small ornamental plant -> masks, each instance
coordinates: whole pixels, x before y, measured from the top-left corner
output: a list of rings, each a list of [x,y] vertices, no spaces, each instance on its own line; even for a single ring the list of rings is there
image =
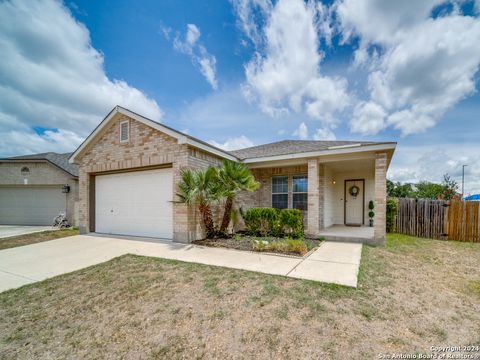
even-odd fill
[[[374,210],[373,212],[374,206],[374,202],[371,200],[370,200],[368,205],[369,211],[368,215],[369,217],[369,226],[372,227],[373,225],[374,220],[373,219],[375,215]]]

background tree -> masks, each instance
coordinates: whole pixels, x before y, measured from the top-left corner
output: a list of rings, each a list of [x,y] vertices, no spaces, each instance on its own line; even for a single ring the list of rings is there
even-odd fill
[[[451,178],[448,174],[444,174],[442,184],[425,181],[422,181],[416,184],[412,184],[408,183],[402,184],[399,182],[393,182],[387,179],[387,192],[389,197],[406,198],[431,199],[442,199],[449,200],[459,195],[458,192],[458,185],[456,181]]]
[[[408,183],[402,184],[399,182],[393,182],[389,180],[387,180],[387,193],[389,197],[395,197],[402,198],[415,197],[415,189],[414,189],[412,184]]]
[[[440,199],[444,193],[445,189],[443,185],[441,184],[434,183],[425,181],[422,181],[415,185],[416,189],[417,190],[413,193],[415,198],[424,199]]]
[[[458,189],[459,187],[457,182],[451,178],[449,174],[445,174],[443,178],[443,180],[442,184],[444,188],[444,192],[442,196],[442,198],[446,200],[450,200],[455,197],[458,196]]]
[[[225,203],[222,221],[220,228],[220,233],[225,233],[227,230],[230,223],[233,206],[236,195],[241,191],[254,191],[258,189],[260,185],[255,179],[248,168],[243,164],[225,160],[222,167],[218,171],[218,176],[221,186],[222,197],[225,197]]]

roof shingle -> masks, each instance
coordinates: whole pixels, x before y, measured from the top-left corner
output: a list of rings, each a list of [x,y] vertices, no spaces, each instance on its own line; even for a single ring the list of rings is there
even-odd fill
[[[0,159],[0,160],[12,160],[16,161],[25,160],[45,160],[53,164],[72,175],[78,177],[78,169],[77,165],[69,163],[69,158],[72,153],[62,153],[62,154],[51,152],[46,152],[48,153],[43,153],[27,155],[17,156],[6,158]]]
[[[382,144],[388,144],[388,142],[376,142],[354,141],[326,141],[304,140],[285,140],[277,142],[231,151],[229,152],[241,160],[254,158],[274,156],[293,154],[307,152],[327,150],[331,149],[333,147],[353,145],[357,144],[360,146]]]

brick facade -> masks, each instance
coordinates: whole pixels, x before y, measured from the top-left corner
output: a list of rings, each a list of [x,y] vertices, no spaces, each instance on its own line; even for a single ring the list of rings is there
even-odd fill
[[[94,230],[90,220],[90,188],[93,184],[94,178],[91,176],[111,172],[164,166],[173,168],[173,196],[175,200],[176,184],[180,181],[182,168],[201,168],[219,163],[220,159],[193,148],[185,144],[179,144],[176,139],[142,123],[122,115],[115,118],[99,137],[97,141],[81,156],[79,164],[79,219],[80,229],[82,233]],[[189,242],[203,237],[203,231],[195,210],[185,204],[173,203],[173,226],[174,240],[180,242]],[[120,142],[119,123],[129,119],[129,141],[124,143]]]
[[[385,240],[386,230],[386,176],[388,164],[387,163],[387,153],[377,153],[375,157],[375,211],[374,234],[374,239],[375,243],[380,244],[384,244]]]
[[[91,220],[90,205],[91,187],[94,183],[94,176],[111,172],[148,169],[154,167],[171,167],[173,171],[173,195],[174,199],[182,168],[198,169],[220,165],[224,159],[185,144],[179,143],[177,139],[147,125],[119,113],[112,118],[109,125],[91,143],[78,158],[79,164],[79,221],[81,232],[94,231]],[[306,219],[306,233],[315,236],[326,227],[325,219],[328,215],[327,210],[335,202],[343,201],[343,197],[332,201],[332,179],[328,178],[328,166],[319,162],[319,158],[309,159],[301,165],[260,168],[252,168],[251,170],[256,180],[260,182],[260,187],[255,193],[245,192],[238,195],[235,206],[247,209],[253,207],[270,207],[272,203],[272,176],[288,176],[288,208],[292,207],[293,199],[292,192],[293,188],[292,180],[294,175],[308,175],[308,208]],[[173,210],[174,241],[189,242],[204,237],[203,224],[196,208],[191,207],[178,203],[174,203]],[[375,159],[375,242],[383,243],[385,236],[385,210],[387,157],[387,153],[377,153]],[[120,142],[119,122],[129,120],[129,141],[125,143]],[[213,210],[218,224],[222,213],[222,204]],[[373,179],[373,165],[367,170]]]
[[[260,188],[254,192],[243,192],[237,196],[237,204],[243,208],[246,209],[253,207],[272,207],[272,176],[288,176],[288,207],[292,208],[292,191],[293,187],[292,182],[293,175],[308,175],[307,165],[302,165],[298,166],[278,167],[264,168],[257,168],[251,169],[251,171],[256,180],[260,183]]]
[[[316,236],[324,227],[324,217],[325,195],[325,165],[318,162],[318,159],[310,159],[308,162],[308,216],[306,233],[312,236]]]
[[[78,179],[68,173],[45,161],[24,161],[20,162],[0,162],[0,186],[25,186],[58,187],[58,191],[62,191],[61,188],[67,183],[70,187],[70,191],[66,196],[66,215],[71,224],[75,226],[78,224],[78,202],[79,198],[78,185]],[[30,172],[27,176],[21,175],[21,169],[25,166],[29,168]],[[27,184],[24,183],[24,179],[27,179]]]

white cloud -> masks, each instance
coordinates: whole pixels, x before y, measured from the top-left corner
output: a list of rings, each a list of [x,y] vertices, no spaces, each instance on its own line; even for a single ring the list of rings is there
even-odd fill
[[[465,164],[469,165],[465,168],[465,194],[469,194],[480,193],[480,159],[476,154],[478,150],[477,144],[465,144],[445,143],[440,147],[436,147],[421,145],[399,145],[402,156],[395,155],[388,173],[388,178],[395,181],[415,183],[421,181],[441,182],[444,174],[448,173],[461,186],[462,165]]]
[[[379,43],[386,44],[394,42],[397,35],[400,30],[407,29],[422,22],[430,15],[431,11],[434,6],[444,2],[444,0],[400,1],[368,0],[339,0],[335,5],[336,9],[341,25],[342,34],[345,41],[349,40],[352,36],[360,36],[363,41],[369,43]]]
[[[235,150],[249,147],[254,146],[254,144],[250,139],[243,135],[240,136],[227,139],[224,143],[219,143],[214,140],[207,141],[212,145],[215,146],[224,150]]]
[[[271,11],[273,6],[270,0],[231,0],[235,12],[237,16],[237,20],[238,26],[252,43],[257,47],[261,46],[263,41],[262,29],[257,23],[257,16],[254,15],[257,13],[262,17],[267,17]]]
[[[50,151],[61,153],[69,152],[80,144],[84,139],[71,131],[63,129],[49,130],[40,135],[29,129],[24,129],[24,131],[13,130],[5,131],[0,138],[0,148],[6,156],[22,153],[26,154],[33,153],[51,152]]]
[[[160,23],[159,29],[159,33],[163,35],[164,36],[166,40],[170,40],[170,35],[172,31],[172,28],[167,26],[162,23]]]
[[[214,90],[218,88],[218,82],[216,76],[216,57],[208,52],[205,47],[205,46],[199,43],[199,39],[201,35],[200,29],[194,24],[187,24],[187,30],[183,40],[178,32],[173,41],[173,45],[174,49],[189,56],[194,66],[198,67],[204,77]]]
[[[206,79],[208,83],[212,86],[213,90],[218,88],[218,83],[216,77],[216,59],[214,55],[209,54],[203,46],[201,46],[200,51],[201,57],[197,58],[200,66],[200,70],[202,74]]]
[[[384,123],[384,117],[378,116],[367,125],[360,123],[366,117],[354,116],[351,126],[353,131],[373,134],[388,126],[393,126],[404,135],[422,132],[436,124],[444,113],[462,99],[472,94],[475,90],[475,76],[480,64],[480,20],[475,17],[461,15],[458,5],[449,13],[444,11],[441,16],[432,19],[431,11],[437,5],[446,3],[441,0],[415,1],[409,2],[396,1],[388,2],[377,0],[345,0],[336,2],[337,13],[340,20],[340,28],[345,40],[358,37],[361,45],[355,54],[354,64],[366,63],[369,57],[367,49],[374,49],[368,78],[369,102],[382,107],[388,120]]]
[[[316,140],[321,141],[319,140],[329,141],[336,140],[336,137],[334,133],[331,129],[325,128],[318,128],[313,136],[313,139]]]
[[[350,128],[352,132],[364,134],[366,135],[370,134],[374,134],[385,128],[386,124],[385,123],[386,112],[381,106],[373,102],[361,102],[356,105],[354,110],[352,119],[350,122]]]
[[[187,31],[186,40],[189,45],[192,46],[196,43],[199,38],[201,34],[199,29],[198,28],[195,24],[187,24]]]
[[[324,26],[324,22],[320,23],[316,20],[325,18],[325,9],[321,14],[314,3],[305,3],[301,0],[280,0],[273,6],[259,6],[257,2],[235,1],[237,13],[241,20],[242,28],[256,45],[256,51],[253,57],[245,66],[246,83],[244,85],[244,95],[253,102],[258,102],[261,109],[266,113],[273,116],[290,112],[304,112],[311,117],[319,119],[325,124],[332,124],[336,122],[333,113],[344,109],[348,104],[347,83],[345,79],[338,77],[330,77],[320,74],[319,68],[324,54],[318,51],[319,43],[318,30],[330,37],[329,30]],[[247,18],[255,12],[247,7],[261,7],[265,25],[261,30],[254,25],[255,21]]]
[[[300,138],[298,139],[304,140],[308,139],[308,129],[305,123],[303,122],[299,125],[298,129],[295,130],[292,135],[294,136],[298,136]]]
[[[137,89],[130,86],[123,80],[110,80],[103,71],[103,55],[92,47],[89,32],[84,25],[76,21],[65,7],[57,1],[42,0],[40,1],[8,1],[0,2],[0,42],[2,50],[2,59],[0,63],[0,153],[4,156],[40,151],[72,151],[114,105],[122,105],[156,120],[161,120],[162,112],[156,102]],[[54,130],[34,132],[32,127],[40,127]]]

